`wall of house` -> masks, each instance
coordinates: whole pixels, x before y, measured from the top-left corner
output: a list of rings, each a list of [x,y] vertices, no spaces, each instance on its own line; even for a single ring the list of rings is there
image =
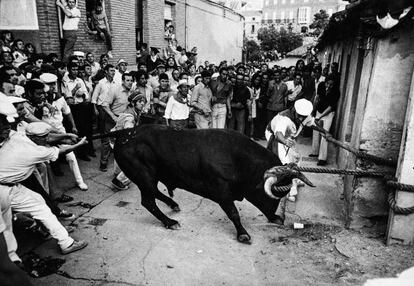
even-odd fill
[[[135,1],[123,0],[105,0],[105,10],[107,14],[112,34],[113,48],[113,53],[114,57],[112,61],[114,64],[119,58],[123,58],[131,64],[135,64],[135,55],[136,51],[135,36],[135,20],[136,6]],[[46,53],[54,52],[60,54],[61,42],[59,35],[58,14],[55,1],[37,0],[37,9],[39,24],[39,37],[36,42],[41,52]],[[95,35],[88,34],[86,30],[86,11],[85,0],[78,0],[78,7],[81,12],[81,19],[79,23],[78,38],[75,46],[75,50],[86,51],[91,51],[97,59],[102,54],[107,52],[105,43]]]
[[[198,49],[198,65],[206,60],[219,65],[220,60],[225,60],[236,63],[241,61],[242,57],[243,35],[243,17],[240,15],[222,7],[213,4],[207,1],[201,0],[188,1],[187,12],[187,47],[191,49],[195,45]]]

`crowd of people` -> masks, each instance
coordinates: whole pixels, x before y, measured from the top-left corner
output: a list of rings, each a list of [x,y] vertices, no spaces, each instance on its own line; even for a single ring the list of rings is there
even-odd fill
[[[36,229],[56,239],[63,255],[87,247],[87,242],[70,238],[71,227],[63,226],[59,220],[73,220],[75,216],[60,208],[57,204],[72,201],[72,197],[60,193],[54,177],[63,175],[61,167],[62,161],[67,161],[79,191],[88,191],[78,160],[90,161],[97,156],[91,136],[96,132],[103,134],[148,123],[163,124],[177,129],[194,128],[202,129],[213,128],[233,129],[248,136],[253,140],[270,140],[271,135],[284,146],[283,150],[275,151],[283,161],[283,152],[287,155],[302,127],[313,125],[304,119],[311,116],[313,123],[329,132],[339,98],[339,80],[338,65],[334,63],[326,70],[318,62],[298,60],[297,64],[288,68],[276,66],[269,68],[267,63],[230,65],[225,60],[216,65],[207,61],[196,67],[196,61],[184,53],[162,60],[156,47],[147,51],[144,46],[136,65],[132,67],[123,59],[118,59],[115,65],[111,64],[107,54],[100,55],[99,62],[95,61],[95,55],[90,52],[75,51],[64,61],[60,61],[57,54],[39,55],[32,44],[26,44],[20,39],[14,39],[11,31],[4,31],[1,36],[0,99],[0,201],[3,218],[0,222],[0,233],[4,235],[10,260],[18,264],[22,262],[16,252],[17,244],[12,232],[12,221],[23,222],[34,220],[41,223],[41,227]],[[311,157],[318,157],[318,165],[325,165],[327,161],[327,141],[314,130]],[[107,172],[113,143],[107,138],[102,138],[100,147],[99,170]],[[112,185],[119,190],[126,190],[130,182],[115,163]],[[294,201],[295,191],[289,195]]]

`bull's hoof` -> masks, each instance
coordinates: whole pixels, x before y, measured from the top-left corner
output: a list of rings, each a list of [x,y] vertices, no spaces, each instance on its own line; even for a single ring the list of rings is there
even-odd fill
[[[281,217],[277,215],[275,215],[275,219],[274,217],[270,222],[278,225],[284,225],[284,219]]]
[[[166,225],[167,230],[168,229],[177,230],[181,228],[181,226],[178,221],[172,220],[172,222],[170,224]]]
[[[179,206],[174,206],[176,207],[172,207],[172,210],[175,212],[180,212],[181,210]]]
[[[239,242],[247,244],[251,244],[251,237],[247,234],[242,234],[237,236],[239,237],[237,238]]]

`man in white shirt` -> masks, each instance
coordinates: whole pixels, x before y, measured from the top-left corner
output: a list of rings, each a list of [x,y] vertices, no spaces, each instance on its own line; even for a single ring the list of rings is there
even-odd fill
[[[188,92],[189,90],[189,86],[187,80],[183,79],[178,82],[178,92],[169,98],[166,107],[164,116],[166,120],[166,125],[179,129],[183,129],[188,127],[188,121],[190,109],[188,104],[189,100],[189,96]]]
[[[118,84],[122,84],[122,75],[126,72],[127,72],[128,63],[123,59],[119,59],[117,63],[116,68],[117,68],[115,72],[114,81]]]
[[[59,154],[72,151],[81,145],[85,143],[86,138],[82,139],[79,143],[66,147],[49,147],[39,146],[23,134],[18,132],[12,131],[10,124],[18,116],[16,110],[10,101],[2,100],[0,104],[0,186],[1,197],[8,196],[13,212],[27,212],[35,219],[40,221],[48,230],[53,238],[57,240],[63,254],[67,254],[81,249],[87,246],[87,243],[83,241],[76,241],[68,235],[67,231],[52,213],[50,209],[46,204],[42,196],[32,191],[25,187],[20,183],[29,177],[36,168],[36,164],[56,160]],[[5,235],[10,259],[15,262],[20,260],[16,253],[17,245],[12,232],[11,222],[9,227],[5,229],[10,233]]]
[[[78,25],[80,20],[81,14],[80,10],[76,6],[76,0],[67,0],[67,7],[64,0],[57,0],[56,5],[60,7],[63,12],[64,12],[65,16],[64,22],[62,27],[64,35],[65,44],[64,49],[64,59],[66,59],[73,54],[75,44],[77,39],[77,35]]]
[[[99,131],[103,134],[109,132],[113,126],[112,121],[107,118],[108,117],[107,113],[102,106],[108,96],[109,90],[116,85],[115,80],[114,82],[115,69],[114,65],[109,64],[104,67],[105,74],[105,78],[101,79],[98,83],[93,93],[91,102],[95,107],[95,112],[98,116],[98,125]],[[109,157],[111,150],[109,142],[109,138],[101,138],[101,148],[100,169],[103,173],[107,171],[107,166]]]

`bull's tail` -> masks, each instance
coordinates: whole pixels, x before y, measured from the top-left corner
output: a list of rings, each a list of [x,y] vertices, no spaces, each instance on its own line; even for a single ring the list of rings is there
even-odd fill
[[[90,139],[91,140],[101,139],[110,137],[111,138],[117,138],[122,134],[124,134],[129,131],[126,130],[132,130],[135,128],[127,128],[129,129],[118,130],[107,133],[101,134],[97,134],[93,135]]]

